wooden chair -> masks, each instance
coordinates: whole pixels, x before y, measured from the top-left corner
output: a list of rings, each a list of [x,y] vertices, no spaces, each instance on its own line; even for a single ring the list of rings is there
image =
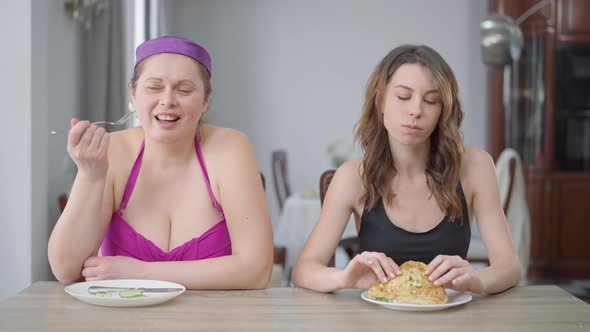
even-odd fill
[[[330,183],[334,175],[336,170],[332,169],[323,172],[320,177],[320,201],[322,206],[323,206],[323,202]]]
[[[285,200],[291,195],[291,191],[287,175],[287,154],[285,150],[276,150],[272,152],[272,170],[275,192],[279,206],[279,208],[282,212]]]
[[[350,260],[360,253],[360,242],[357,236],[345,238],[340,240],[338,246],[343,248],[349,257]],[[327,190],[336,171],[337,170],[332,169],[322,172],[320,178],[320,202],[322,206]],[[332,267],[334,264],[334,258],[332,258],[332,262],[330,264]]]
[[[510,163],[509,168],[510,180],[508,186],[508,190],[505,196],[503,204],[503,209],[505,213],[506,214],[509,208],[509,206],[514,186],[515,174],[517,165],[515,160],[510,160],[509,165]]]
[[[277,264],[282,266],[283,270],[285,269],[286,259],[286,248],[281,246],[274,246],[273,257],[273,264]],[[264,176],[261,172],[260,174],[263,187],[264,191],[266,188],[266,181]]]
[[[67,203],[68,199],[68,195],[65,193],[64,193],[58,196],[58,205],[60,209],[61,212],[63,212]]]

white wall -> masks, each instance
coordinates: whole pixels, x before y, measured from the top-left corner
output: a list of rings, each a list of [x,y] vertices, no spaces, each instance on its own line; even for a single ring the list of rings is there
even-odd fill
[[[295,192],[310,188],[317,189],[320,172],[330,167],[324,145],[338,138],[352,143],[353,127],[360,114],[365,84],[372,70],[386,53],[399,44],[406,43],[427,44],[440,52],[454,70],[460,85],[462,99],[466,114],[463,130],[466,144],[485,147],[486,140],[485,111],[486,93],[485,70],[479,59],[479,23],[487,13],[487,0],[444,0],[369,0],[365,1],[347,0],[255,0],[241,1],[223,0],[209,1],[179,0],[170,2],[165,21],[171,23],[170,34],[186,36],[206,46],[212,54],[214,99],[208,118],[210,122],[244,131],[253,141],[261,168],[269,181],[267,193],[274,223],[278,216],[278,208],[272,187],[270,164],[270,156],[273,149],[283,148],[288,150],[290,181]]]
[[[0,238],[0,299],[14,294],[34,281],[52,279],[47,259],[47,241],[49,233],[58,217],[57,196],[69,188],[74,170],[66,160],[65,135],[50,135],[48,130],[63,130],[68,128],[70,118],[78,113],[79,27],[67,15],[61,0],[44,1],[0,1],[0,12],[5,13],[4,19],[0,21],[0,37],[9,41],[10,51],[0,52],[0,71],[3,76],[0,91],[0,97],[5,103],[1,110],[5,124],[0,142],[2,161],[0,165],[0,174],[5,174],[5,179],[0,189],[0,219],[3,223]]]
[[[48,206],[48,151],[49,143],[53,137],[50,137],[47,122],[50,117],[49,92],[49,45],[53,43],[49,39],[50,33],[48,11],[52,2],[44,2],[35,1],[32,6],[31,45],[31,126],[32,197],[31,220],[31,273],[32,280],[47,280],[49,267],[47,261]]]
[[[0,237],[0,300],[27,286],[31,279],[31,208],[32,204],[31,169],[31,21],[31,1],[0,1],[0,13],[5,13],[0,21],[0,40],[7,41],[0,55],[0,72],[2,76],[0,83],[0,98],[3,102],[0,112],[3,123],[0,144],[0,153],[2,161],[0,165],[0,174],[3,174],[3,181],[0,187],[0,218],[2,230]]]
[[[63,8],[63,1],[59,0],[46,1],[45,8],[42,12],[47,23],[44,29],[36,29],[32,38],[34,45],[42,45],[37,55],[45,53],[45,59],[38,58],[39,70],[34,70],[33,75],[35,81],[44,80],[33,93],[35,105],[33,112],[38,116],[34,122],[34,138],[37,150],[34,154],[34,164],[40,173],[43,168],[45,178],[34,182],[34,190],[45,193],[46,201],[45,212],[39,212],[39,217],[32,219],[37,222],[35,229],[39,230],[34,243],[34,253],[44,253],[38,256],[38,261],[33,263],[33,269],[37,268],[41,269],[34,280],[44,280],[52,277],[47,260],[47,242],[49,235],[60,214],[57,199],[60,193],[68,193],[75,174],[75,166],[67,154],[66,148],[67,134],[51,135],[46,134],[51,130],[69,130],[70,119],[80,115],[80,71],[81,61],[80,57],[81,33],[82,26],[73,20]],[[45,149],[45,154],[38,150],[41,148]],[[44,115],[47,121],[40,121]],[[41,190],[44,182],[46,187]],[[45,44],[41,39],[46,39]]]

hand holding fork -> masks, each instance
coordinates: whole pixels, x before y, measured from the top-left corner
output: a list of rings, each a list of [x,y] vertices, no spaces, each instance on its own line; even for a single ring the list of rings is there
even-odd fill
[[[126,112],[126,114],[121,118],[115,122],[103,121],[99,121],[91,123],[89,124],[92,125],[106,125],[119,126],[125,124],[129,119],[133,117],[134,113],[130,112]],[[50,131],[51,134],[63,133],[63,131]]]
[[[103,127],[97,126],[103,124],[116,126],[124,124],[134,114],[128,111],[122,118],[115,122],[102,121],[91,123],[88,121],[80,121],[76,119],[71,119],[71,128],[68,135],[67,151],[78,168],[78,173],[91,180],[105,179],[108,168],[108,152],[110,136]]]

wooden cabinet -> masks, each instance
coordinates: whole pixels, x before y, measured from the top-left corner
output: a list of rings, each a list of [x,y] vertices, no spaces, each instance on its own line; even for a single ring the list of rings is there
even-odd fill
[[[553,246],[552,265],[555,270],[570,275],[579,275],[586,276],[590,275],[590,256],[589,241],[590,207],[590,173],[586,176],[566,173],[553,175],[552,200],[552,209],[553,233],[551,241],[556,245]]]
[[[565,169],[562,150],[571,146],[563,143],[563,136],[574,135],[572,130],[564,127],[562,119],[574,110],[564,108],[559,95],[558,77],[563,77],[557,71],[558,51],[570,45],[590,49],[590,0],[553,0],[551,4],[528,18],[521,26],[525,40],[521,58],[506,70],[489,68],[488,76],[489,150],[495,159],[505,147],[515,148],[522,156],[527,189],[527,199],[531,220],[531,255],[529,275],[544,277],[590,277],[590,178],[590,168],[580,169]],[[538,0],[490,0],[490,13],[501,13],[516,18],[538,2]],[[504,91],[510,91],[511,96],[504,96]],[[584,61],[590,61],[590,56],[585,55]],[[590,87],[586,95],[590,102]],[[577,115],[583,115],[586,110],[581,110]],[[590,131],[590,125],[584,127]]]
[[[590,22],[589,18],[590,8],[590,1],[586,0],[561,0],[556,3],[557,32],[557,38],[559,42],[572,43],[590,42]]]
[[[531,272],[538,275],[547,273],[548,269],[551,265],[550,259],[551,255],[551,248],[545,244],[551,243],[551,228],[550,207],[544,203],[546,202],[547,184],[544,174],[541,172],[528,171],[527,176],[526,190],[531,224],[531,255],[530,260]]]

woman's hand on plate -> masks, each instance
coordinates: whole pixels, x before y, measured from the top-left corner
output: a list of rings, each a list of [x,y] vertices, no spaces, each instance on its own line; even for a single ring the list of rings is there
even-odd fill
[[[474,268],[473,268],[468,261],[463,259],[459,256],[437,255],[428,265],[425,274],[435,285],[460,291],[469,291],[475,293],[482,293],[483,289],[483,284],[481,279]]]
[[[364,252],[355,256],[342,271],[341,288],[357,288],[366,289],[370,287],[378,281],[384,283],[401,274],[401,270],[397,264],[390,258],[381,253],[375,252]]]

